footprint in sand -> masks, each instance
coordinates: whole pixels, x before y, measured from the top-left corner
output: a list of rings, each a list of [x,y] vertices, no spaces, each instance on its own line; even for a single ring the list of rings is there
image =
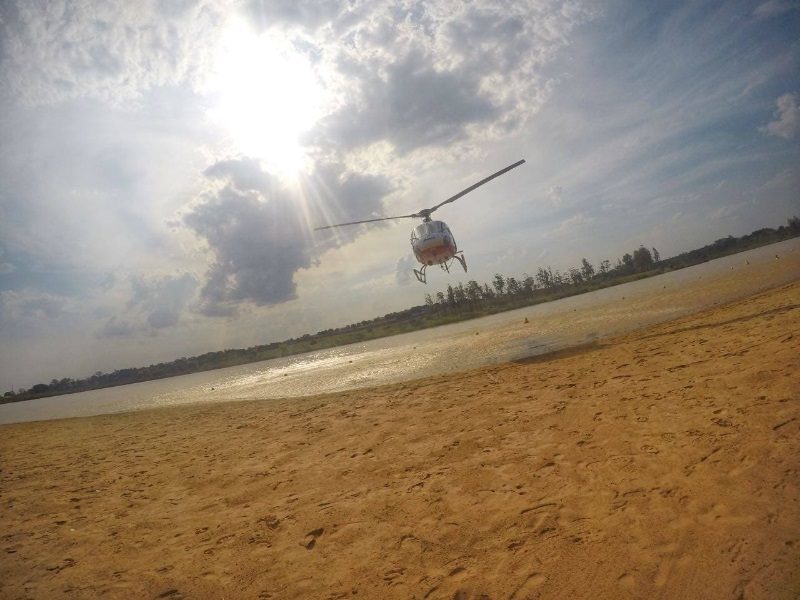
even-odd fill
[[[531,597],[532,594],[546,582],[547,576],[541,573],[536,572],[528,576],[528,578],[523,582],[521,586],[514,591],[510,597],[510,599],[525,598]]]
[[[458,578],[463,578],[463,574],[467,571],[465,567],[458,566],[451,570],[448,576],[452,578],[455,577],[462,576]]]
[[[318,528],[313,530],[306,534],[306,539],[300,544],[308,550],[313,549],[315,545],[317,540],[324,532],[324,528]]]
[[[635,580],[633,576],[629,573],[625,573],[620,576],[617,580],[618,585],[629,590],[635,588]]]
[[[405,568],[397,568],[391,569],[384,574],[383,578],[386,583],[386,585],[390,586],[395,585],[400,582],[396,581],[403,576],[405,572]]]
[[[257,523],[262,524],[271,530],[275,530],[280,524],[280,520],[274,515],[270,514],[258,519]]]

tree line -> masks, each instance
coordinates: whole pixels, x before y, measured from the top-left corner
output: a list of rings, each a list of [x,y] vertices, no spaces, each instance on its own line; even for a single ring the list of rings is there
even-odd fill
[[[760,229],[740,237],[729,236],[717,240],[711,244],[665,259],[655,247],[648,248],[642,245],[618,258],[614,264],[607,259],[599,262],[596,267],[584,257],[579,265],[561,271],[546,267],[539,267],[533,275],[526,273],[519,277],[495,274],[490,282],[480,283],[474,280],[454,285],[448,285],[446,289],[424,296],[425,305],[429,310],[442,313],[468,313],[466,318],[538,303],[614,285],[702,263],[713,259],[791,238],[800,234],[800,217],[791,217],[784,227]]]
[[[524,274],[520,277],[506,276],[496,273],[490,282],[482,283],[470,279],[466,284],[460,282],[455,286],[449,284],[445,290],[425,295],[425,306],[431,308],[453,308],[468,305],[471,309],[481,305],[498,304],[502,305],[515,304],[538,297],[547,299],[555,293],[575,290],[581,288],[585,291],[605,286],[590,284],[611,282],[620,283],[622,279],[636,274],[648,272],[657,267],[661,261],[660,254],[657,249],[641,246],[630,253],[625,253],[613,266],[609,260],[603,260],[596,267],[585,258],[581,258],[581,264],[563,271],[554,270],[550,267],[539,267],[534,275]]]
[[[64,378],[5,393],[0,403],[17,401],[115,386],[244,364],[388,336],[548,301],[626,282],[702,263],[713,259],[791,238],[800,235],[800,217],[789,218],[786,226],[760,229],[741,237],[727,236],[701,248],[663,259],[657,249],[642,245],[618,258],[613,265],[609,260],[602,260],[595,266],[583,257],[580,264],[562,271],[539,266],[533,275],[527,274],[518,277],[495,274],[490,282],[480,283],[474,280],[447,286],[444,290],[425,295],[424,304],[369,320],[277,342],[240,349],[228,349],[143,367],[120,369],[109,373],[97,372],[83,379]]]

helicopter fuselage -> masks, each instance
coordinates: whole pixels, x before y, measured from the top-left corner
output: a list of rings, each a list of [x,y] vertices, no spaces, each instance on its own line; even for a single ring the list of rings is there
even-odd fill
[[[457,252],[457,247],[454,237],[446,224],[442,221],[431,220],[422,223],[413,229],[411,233],[411,245],[416,259],[425,266],[445,263],[451,260]]]

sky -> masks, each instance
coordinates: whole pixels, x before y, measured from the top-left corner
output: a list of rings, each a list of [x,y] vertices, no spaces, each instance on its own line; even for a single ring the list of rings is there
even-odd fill
[[[225,349],[263,344],[371,318],[423,303],[424,295],[468,279],[487,282],[495,272],[514,275],[616,258],[644,243],[666,257],[733,235],[781,225],[800,210],[800,3],[792,0],[655,2],[630,0],[428,1],[182,0],[140,1],[7,0],[0,7],[0,389],[6,390]],[[440,210],[436,216],[447,221],[468,261],[469,273],[429,270],[427,288],[411,275],[410,219],[315,232],[317,225],[412,213],[433,205],[522,157],[527,163]]]

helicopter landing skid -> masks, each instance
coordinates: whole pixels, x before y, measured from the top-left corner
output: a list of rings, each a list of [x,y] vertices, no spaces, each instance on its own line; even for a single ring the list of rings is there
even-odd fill
[[[467,267],[466,260],[463,254],[463,252],[459,252],[454,255],[454,258],[458,260],[460,263],[465,273],[467,272]]]
[[[449,273],[450,272],[450,268],[454,260],[458,260],[464,270],[465,274],[467,271],[467,267],[465,257],[463,256],[463,252],[459,251],[458,253],[454,254],[452,258],[448,261],[441,263],[440,265],[442,269]]]
[[[464,270],[465,274],[467,271],[466,259],[461,251],[454,255],[449,261],[442,262],[439,266],[448,273],[450,272],[450,268],[454,260],[458,260]],[[424,265],[418,270],[413,268],[413,272],[418,281],[424,284],[427,284],[426,273],[426,269],[428,265]]]
[[[420,270],[413,269],[414,274],[418,281],[424,284],[428,283],[426,282],[426,269],[427,265],[423,265]]]

